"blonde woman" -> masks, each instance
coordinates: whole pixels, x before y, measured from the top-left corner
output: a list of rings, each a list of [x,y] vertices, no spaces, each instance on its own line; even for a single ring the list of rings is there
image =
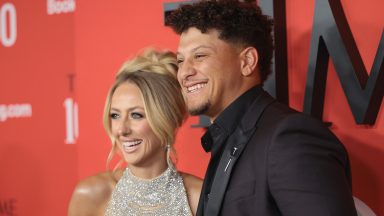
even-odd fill
[[[177,69],[176,59],[174,54],[170,52],[161,52],[153,50],[149,50],[125,63],[117,74],[116,79],[109,92],[106,102],[104,113],[104,126],[112,142],[112,148],[108,158],[107,165],[115,155],[121,156],[121,162],[126,164],[126,169],[117,169],[84,179],[76,187],[69,205],[69,216],[101,215],[195,215],[202,185],[202,180],[194,176],[177,171],[170,156],[174,153],[173,145],[177,129],[181,126],[186,116],[186,109],[179,85],[175,77]]]

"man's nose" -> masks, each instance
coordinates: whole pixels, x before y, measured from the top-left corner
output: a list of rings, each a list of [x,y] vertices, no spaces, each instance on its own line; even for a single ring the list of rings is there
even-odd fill
[[[193,64],[188,60],[185,60],[181,65],[178,70],[178,74],[179,80],[188,80],[188,78],[196,74],[196,71]]]

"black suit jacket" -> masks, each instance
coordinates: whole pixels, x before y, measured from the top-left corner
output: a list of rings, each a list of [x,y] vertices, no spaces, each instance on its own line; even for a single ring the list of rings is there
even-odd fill
[[[197,215],[216,216],[214,215],[233,216],[239,215],[244,216],[252,215],[257,216],[353,216],[357,215],[354,205],[351,190],[351,177],[348,156],[344,147],[323,123],[304,114],[299,113],[276,101],[264,91],[257,99],[243,116],[241,122],[228,139],[227,144],[216,171],[209,200],[203,209],[201,203],[205,197],[201,197]],[[241,150],[232,154],[235,148]],[[239,141],[243,144],[236,148]]]

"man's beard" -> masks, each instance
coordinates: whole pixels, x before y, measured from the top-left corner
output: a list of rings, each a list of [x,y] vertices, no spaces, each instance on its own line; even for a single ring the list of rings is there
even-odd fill
[[[198,107],[194,108],[189,108],[188,110],[190,114],[194,116],[199,115],[205,114],[208,110],[210,107],[211,106],[210,101],[207,101],[207,102],[203,104]]]

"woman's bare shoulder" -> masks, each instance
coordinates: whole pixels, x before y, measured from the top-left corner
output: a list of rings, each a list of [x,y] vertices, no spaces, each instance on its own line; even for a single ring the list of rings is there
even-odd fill
[[[202,185],[203,181],[202,179],[198,177],[187,173],[181,172],[180,173],[181,177],[182,176],[184,183],[186,187],[189,187],[194,190],[199,190],[199,192],[200,192]]]
[[[202,187],[203,181],[202,179],[196,176],[186,173],[180,172],[181,177],[182,176],[185,188],[186,188],[187,193],[189,202],[193,215],[196,215],[197,208],[201,191]]]
[[[104,215],[104,212],[113,190],[117,182],[121,176],[122,171],[120,170],[114,173],[112,172],[103,172],[86,178],[79,181],[75,188],[73,193],[69,204],[68,215],[71,216],[99,215]]]

